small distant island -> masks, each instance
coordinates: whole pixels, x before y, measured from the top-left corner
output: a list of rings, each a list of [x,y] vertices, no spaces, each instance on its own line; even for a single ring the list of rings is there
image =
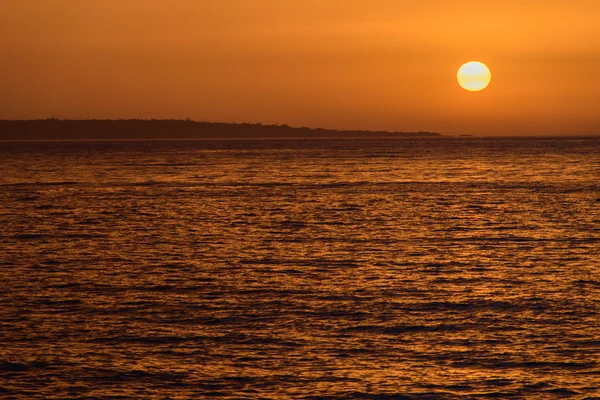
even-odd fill
[[[62,120],[54,118],[33,120],[0,120],[0,141],[36,140],[133,140],[184,139],[240,139],[263,138],[368,138],[423,137],[439,137],[441,134],[430,132],[400,132],[378,131],[318,129],[303,127],[292,127],[288,125],[270,125],[243,123],[227,123],[201,122],[190,120],[149,120],[139,119],[117,120]]]

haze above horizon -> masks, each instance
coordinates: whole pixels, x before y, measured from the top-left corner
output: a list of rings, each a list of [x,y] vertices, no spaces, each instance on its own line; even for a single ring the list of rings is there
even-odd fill
[[[426,0],[418,2],[383,0],[365,1],[270,0],[175,1],[147,0],[62,0],[31,2],[4,0],[0,22],[0,119],[68,118],[73,119],[186,119],[211,121],[276,123],[347,130],[426,131],[454,134],[498,135],[600,134],[600,25],[600,3],[592,0],[564,1],[508,0],[498,4],[469,0],[458,1]],[[456,83],[456,69],[470,60],[484,61],[494,73],[491,85],[483,92],[467,93]]]

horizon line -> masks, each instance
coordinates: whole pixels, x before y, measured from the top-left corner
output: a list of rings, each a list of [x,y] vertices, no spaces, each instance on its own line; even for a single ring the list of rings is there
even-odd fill
[[[372,129],[326,128],[321,127],[293,126],[288,124],[253,122],[235,122],[196,120],[188,117],[184,119],[172,118],[89,118],[81,119],[48,117],[46,118],[12,119],[0,119],[0,123],[71,122],[81,123],[102,122],[106,123],[131,122],[151,123],[156,122],[186,123],[200,125],[218,125],[241,128],[250,127],[297,131],[347,134],[380,134],[385,136],[371,136],[371,138],[451,137],[501,138],[522,137],[555,138],[595,138],[600,137],[600,133],[582,133],[534,134],[530,133],[501,135],[495,134],[461,133],[442,133],[434,131],[407,131]],[[110,140],[204,140],[255,139],[327,139],[333,136],[326,136],[321,137],[313,136],[284,136],[274,137],[270,136],[260,137],[234,137],[230,136],[220,137],[180,137],[116,138],[83,138],[79,139],[69,138],[27,139],[5,139],[0,131],[0,142],[21,141],[68,141],[75,140],[79,141]],[[359,138],[356,136],[338,136],[338,138]]]

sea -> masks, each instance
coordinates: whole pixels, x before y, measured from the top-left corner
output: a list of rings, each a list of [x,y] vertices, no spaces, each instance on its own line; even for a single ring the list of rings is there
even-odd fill
[[[600,399],[600,137],[479,138],[475,137],[432,138],[140,141],[102,142],[2,142],[0,150],[0,399],[25,399]]]

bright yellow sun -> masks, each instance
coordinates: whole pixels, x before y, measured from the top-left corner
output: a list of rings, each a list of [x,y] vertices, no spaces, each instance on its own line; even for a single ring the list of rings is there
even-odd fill
[[[457,79],[460,86],[464,89],[471,92],[480,91],[486,88],[489,84],[491,80],[491,73],[488,67],[483,63],[475,61],[471,61],[461,66],[457,73]]]

